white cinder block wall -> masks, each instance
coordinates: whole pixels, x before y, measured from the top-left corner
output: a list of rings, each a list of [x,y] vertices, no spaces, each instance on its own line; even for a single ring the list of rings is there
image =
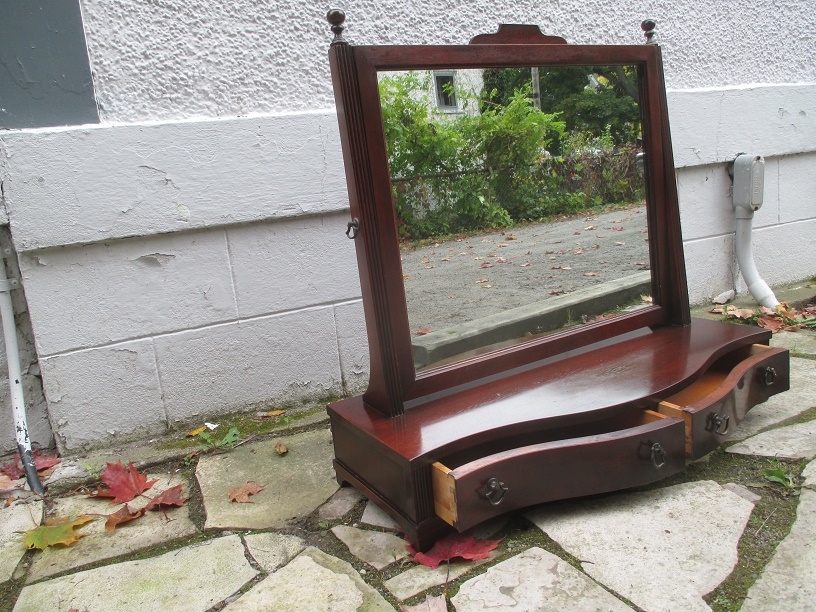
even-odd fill
[[[286,402],[357,391],[366,384],[367,354],[353,245],[344,235],[347,200],[326,51],[331,37],[324,17],[327,7],[304,2],[169,0],[161,3],[80,1],[101,125],[0,132],[0,170],[4,207],[20,266],[47,402],[47,415],[62,451],[123,437],[160,433],[180,422],[263,403]],[[816,275],[814,183],[816,171],[816,19],[811,0],[699,0],[694,2],[597,0],[491,2],[442,0],[436,2],[351,0],[341,4],[348,16],[347,38],[359,43],[464,43],[475,33],[493,31],[498,23],[534,23],[575,43],[641,44],[641,19],[655,18],[664,55],[692,300],[696,302],[737,286],[726,162],[742,151],[766,156],[766,202],[756,218],[755,250],[760,271],[771,285]],[[34,403],[34,420],[45,422],[45,410]],[[12,447],[4,433],[0,450]],[[48,438],[41,426],[34,437]]]

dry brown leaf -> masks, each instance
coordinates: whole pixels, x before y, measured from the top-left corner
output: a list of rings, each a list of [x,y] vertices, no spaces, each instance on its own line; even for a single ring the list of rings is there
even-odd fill
[[[782,319],[778,316],[766,315],[762,315],[757,321],[758,326],[768,329],[774,333],[781,331],[786,328],[786,326]]]
[[[144,515],[146,508],[136,509],[131,509],[126,502],[124,506],[114,513],[107,515],[107,521],[105,527],[106,531],[113,532],[118,525],[134,520]]]
[[[282,456],[288,453],[288,447],[282,442],[277,442],[275,446],[274,450],[277,455]]]
[[[18,484],[13,480],[3,473],[0,473],[0,492],[9,491],[9,490],[18,489],[22,488],[22,485]]]
[[[424,326],[418,328],[414,335],[419,336],[426,335],[430,333],[432,331],[430,327]]]
[[[286,413],[286,411],[284,410],[273,410],[263,413],[259,413],[258,417],[259,416],[263,418],[270,417],[275,417],[280,416]]]
[[[252,503],[248,496],[254,495],[263,490],[265,487],[252,482],[247,482],[247,483],[228,491],[228,496],[231,502],[244,503]]]

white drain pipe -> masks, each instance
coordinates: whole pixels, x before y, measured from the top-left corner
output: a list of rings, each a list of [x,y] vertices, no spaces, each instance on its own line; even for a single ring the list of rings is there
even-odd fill
[[[0,260],[0,316],[2,323],[9,375],[9,384],[17,446],[22,465],[29,485],[32,490],[40,495],[44,490],[36,470],[34,463],[27,423],[20,365],[20,359],[17,340],[17,333],[10,291],[19,287],[19,281],[15,279],[8,279],[5,270],[5,258],[10,255],[10,249],[3,249],[3,256]]]
[[[739,267],[749,292],[760,305],[773,309],[780,304],[770,287],[760,276],[755,264],[752,251],[752,222],[755,212],[762,206],[764,186],[764,159],[760,156],[756,156],[741,154],[735,159],[731,168],[733,183],[732,196],[735,209],[735,248]]]

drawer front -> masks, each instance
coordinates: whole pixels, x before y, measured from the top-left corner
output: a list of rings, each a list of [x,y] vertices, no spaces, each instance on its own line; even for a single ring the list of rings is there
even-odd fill
[[[461,532],[499,514],[544,502],[606,492],[653,482],[684,470],[684,424],[682,419],[665,417],[654,413],[648,413],[653,421],[630,429],[579,438],[531,445],[491,455],[450,470],[441,462],[432,465],[436,514]]]
[[[696,459],[712,451],[729,438],[751,408],[765,401],[771,396],[789,389],[789,355],[787,350],[754,344],[747,357],[726,371],[708,373],[701,380],[659,404],[658,411],[669,416],[683,418],[686,423],[686,453],[689,458]]]

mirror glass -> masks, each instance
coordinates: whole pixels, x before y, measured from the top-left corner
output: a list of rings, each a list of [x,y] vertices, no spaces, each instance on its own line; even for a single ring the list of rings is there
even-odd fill
[[[380,72],[378,78],[415,367],[419,374],[454,362],[573,327],[595,323],[650,304],[651,285],[637,68],[630,66],[563,66]]]

